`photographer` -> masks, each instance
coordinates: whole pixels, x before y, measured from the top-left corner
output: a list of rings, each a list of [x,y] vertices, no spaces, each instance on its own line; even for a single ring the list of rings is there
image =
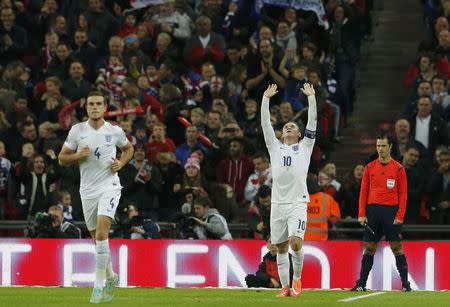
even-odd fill
[[[139,210],[136,204],[130,202],[127,206],[126,212],[128,216],[125,225],[124,224],[125,229],[123,237],[131,239],[160,239],[161,237],[159,232],[160,228],[155,222],[150,219],[147,219],[139,215]]]
[[[225,218],[218,213],[217,209],[213,208],[210,208],[211,203],[209,197],[201,195],[194,200],[194,210],[196,217],[190,217],[198,224],[193,228],[199,239],[219,239],[228,240],[232,239],[231,233],[229,232],[227,224]]]
[[[73,224],[69,222],[64,222],[63,211],[59,206],[54,205],[48,209],[48,213],[44,213],[38,212],[35,218],[34,226],[29,235],[30,237],[39,238],[72,238],[77,239],[81,238],[81,230]]]

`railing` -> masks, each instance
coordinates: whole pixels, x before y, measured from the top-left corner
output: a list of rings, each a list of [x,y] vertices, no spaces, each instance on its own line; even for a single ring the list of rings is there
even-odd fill
[[[442,239],[450,239],[450,225],[413,224],[404,224],[401,231],[406,234],[411,238],[416,237],[419,233],[421,239],[428,239],[422,236],[424,235],[435,238],[437,234]],[[363,229],[358,223],[357,219],[346,219],[341,221],[329,229],[330,238],[335,239],[346,238],[347,240],[349,235],[353,237],[360,236],[363,231]],[[22,230],[27,228],[30,224],[25,220],[4,220],[0,222],[0,230]],[[228,227],[234,238],[249,238],[248,231],[248,225],[244,223],[230,223]],[[164,237],[176,239],[178,229],[176,223],[164,222],[159,222],[158,224]],[[81,228],[84,233],[88,233],[84,222],[75,222],[75,225]]]

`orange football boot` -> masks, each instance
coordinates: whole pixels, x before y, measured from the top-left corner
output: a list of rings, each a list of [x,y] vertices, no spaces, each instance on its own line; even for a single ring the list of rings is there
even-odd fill
[[[302,290],[302,285],[300,277],[299,279],[294,279],[292,283],[292,289],[290,293],[291,296],[297,297],[301,294]]]
[[[291,295],[289,287],[282,287],[279,294],[276,296],[280,298],[285,297],[289,297]]]

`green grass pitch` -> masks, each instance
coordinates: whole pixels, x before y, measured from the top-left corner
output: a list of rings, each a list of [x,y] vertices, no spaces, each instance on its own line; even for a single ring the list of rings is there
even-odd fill
[[[419,307],[427,306],[440,307],[450,306],[450,291],[430,292],[420,291],[409,293],[405,293],[397,291],[389,292],[380,295],[363,298],[349,302],[342,302],[338,300],[374,293],[380,291],[370,291],[362,293],[355,293],[347,291],[339,291],[305,290],[299,298],[286,298],[280,299],[275,297],[276,291],[248,289],[183,289],[119,288],[113,301],[107,306],[130,306],[134,307],[143,306],[149,307],[160,306],[193,306],[197,307],[208,306],[229,306],[234,307],[243,306],[247,307],[274,306],[322,306],[326,307],[339,306],[367,306],[386,307],[390,306]],[[39,306],[93,306],[88,301],[92,288],[18,287],[1,287],[0,292],[0,307]]]

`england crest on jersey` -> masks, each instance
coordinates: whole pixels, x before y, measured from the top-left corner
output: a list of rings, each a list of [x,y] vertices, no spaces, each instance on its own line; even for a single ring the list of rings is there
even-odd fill
[[[109,143],[112,141],[112,135],[110,134],[106,134],[105,137],[106,142]]]
[[[299,149],[299,145],[297,144],[293,146],[293,151],[298,151]]]

